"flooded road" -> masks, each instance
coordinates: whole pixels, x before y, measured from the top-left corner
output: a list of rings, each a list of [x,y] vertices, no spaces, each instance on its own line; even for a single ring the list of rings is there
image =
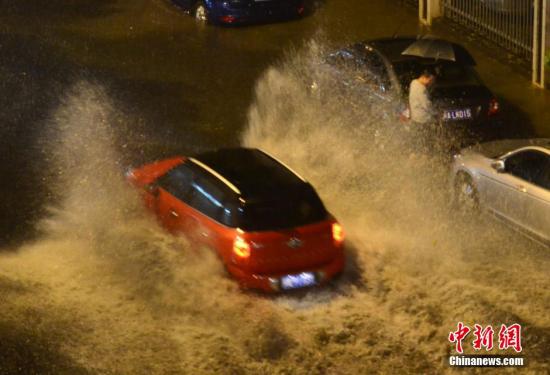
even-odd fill
[[[167,1],[83,1],[17,2],[0,0],[0,142],[2,149],[2,249],[0,261],[0,374],[178,374],[182,373],[273,374],[453,373],[444,361],[451,348],[446,336],[460,321],[494,325],[520,323],[524,326],[523,345],[528,365],[524,372],[535,374],[549,372],[550,253],[490,219],[458,216],[447,205],[444,162],[435,154],[419,155],[408,145],[409,138],[388,115],[393,109],[351,91],[322,101],[307,90],[309,79],[325,47],[394,33],[413,34],[420,32],[412,9],[379,1],[325,1],[313,15],[298,22],[234,29],[200,27]],[[345,276],[327,288],[273,298],[240,291],[209,252],[195,253],[185,239],[168,236],[143,209],[137,195],[124,182],[122,172],[129,166],[165,156],[219,146],[241,144],[266,149],[308,178],[347,230],[350,263]],[[480,62],[482,76],[489,63]],[[383,21],[390,14],[397,24]]]

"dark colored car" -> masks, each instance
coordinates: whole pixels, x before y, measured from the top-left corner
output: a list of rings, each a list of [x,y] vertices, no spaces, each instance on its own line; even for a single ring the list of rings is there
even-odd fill
[[[297,18],[303,16],[305,12],[305,7],[304,0],[173,0],[173,2],[194,16],[198,21],[224,25],[250,24],[254,23],[269,22]]]
[[[483,138],[490,137],[498,121],[499,104],[492,92],[485,86],[474,68],[475,63],[473,57],[461,46],[454,43],[446,42],[456,51],[457,57],[456,61],[421,57],[402,54],[406,49],[418,40],[415,38],[400,37],[379,39],[355,44],[350,47],[338,51],[328,56],[327,63],[335,72],[346,66],[355,72],[351,77],[342,75],[345,86],[362,86],[377,98],[387,102],[398,103],[398,111],[404,121],[409,118],[408,103],[409,84],[426,68],[436,72],[436,82],[430,90],[431,99],[437,111],[436,116],[438,121],[446,127],[460,129],[473,136]],[[361,71],[365,74],[356,74]]]
[[[174,233],[183,233],[194,242],[215,249],[229,272],[245,287],[272,292],[307,287],[324,283],[342,271],[344,266],[343,228],[326,209],[313,187],[298,175],[280,162],[263,152],[255,149],[235,148],[204,153],[193,157],[178,157],[153,163],[130,171],[128,175],[130,182],[142,190],[147,207],[155,213],[165,228]]]

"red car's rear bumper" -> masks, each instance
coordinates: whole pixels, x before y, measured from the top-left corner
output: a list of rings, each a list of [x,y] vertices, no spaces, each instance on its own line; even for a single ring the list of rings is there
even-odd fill
[[[273,293],[282,291],[280,288],[280,278],[287,274],[276,274],[272,275],[260,274],[254,274],[233,265],[228,265],[229,272],[235,277],[242,287],[246,288],[262,290],[263,291]],[[327,282],[343,271],[345,263],[345,258],[343,252],[330,262],[321,266],[310,268],[291,273],[312,272],[316,275],[317,285],[321,285]]]

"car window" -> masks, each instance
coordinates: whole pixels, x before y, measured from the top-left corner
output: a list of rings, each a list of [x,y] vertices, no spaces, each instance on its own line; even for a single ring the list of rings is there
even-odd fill
[[[332,65],[343,67],[350,68],[350,69],[359,67],[363,62],[359,59],[358,59],[352,51],[346,50],[341,50],[331,54],[327,58],[327,62]]]
[[[229,227],[238,227],[239,223],[239,218],[241,214],[242,209],[238,203],[233,199],[230,198],[224,202],[222,211],[219,212],[218,217],[218,221]]]
[[[180,200],[186,202],[188,199],[189,194],[191,190],[192,183],[195,177],[195,172],[186,164],[181,164],[171,170],[158,180],[158,185]]]
[[[539,182],[536,184],[548,190],[550,190],[550,160],[547,164],[548,166],[544,173],[542,174]]]
[[[234,203],[235,197],[231,192],[216,182],[214,177],[212,177],[194,169],[193,165],[187,164],[181,164],[168,172],[168,173],[159,179],[158,185],[174,196],[178,199],[213,219],[228,226],[235,226],[236,219],[238,212],[236,204]]]
[[[226,221],[224,213],[224,201],[226,197],[223,190],[210,178],[206,176],[199,176],[192,182],[192,186],[187,203],[192,207],[209,217],[219,222],[225,223]]]
[[[374,51],[365,51],[364,60],[364,64],[367,69],[373,74],[377,76],[378,81],[383,84],[386,89],[390,88],[391,83],[387,69],[381,57]]]
[[[385,90],[389,89],[391,84],[389,78],[386,67],[379,55],[372,51],[365,52],[362,46],[360,51],[358,46],[356,49],[347,50],[342,50],[332,54],[327,58],[327,62],[333,65],[352,73],[356,79],[365,83],[373,84]]]
[[[440,87],[469,86],[476,86],[481,84],[480,78],[475,70],[472,66],[453,63],[441,63],[435,65],[435,70],[437,78],[436,81],[436,85]]]
[[[478,86],[482,84],[477,73],[473,67],[451,62],[435,62],[427,63],[415,60],[407,60],[394,63],[394,70],[397,77],[405,92],[408,93],[410,83],[415,79],[419,77],[423,70],[430,69],[436,73],[435,87],[449,87]]]
[[[326,210],[320,199],[311,186],[307,185],[294,192],[287,192],[278,199],[263,200],[252,202],[247,202],[244,206],[241,211],[239,226],[243,229],[249,231],[275,230],[286,229],[309,224],[322,221],[326,218],[327,214]]]
[[[550,189],[550,177],[549,173],[550,169],[550,157],[542,152],[534,151],[522,151],[507,158],[505,164],[506,172],[517,177],[534,184],[547,189]]]
[[[543,155],[544,162],[543,165],[541,172],[536,176],[534,183],[535,184],[543,188],[550,190],[550,156],[545,154],[540,153]]]

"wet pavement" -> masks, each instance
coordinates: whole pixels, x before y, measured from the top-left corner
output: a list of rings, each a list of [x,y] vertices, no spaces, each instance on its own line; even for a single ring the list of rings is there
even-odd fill
[[[0,374],[99,373],[274,373],[349,373],[411,371],[434,373],[449,370],[438,361],[447,346],[445,333],[458,319],[517,320],[531,328],[532,373],[549,370],[543,358],[549,342],[547,255],[537,247],[492,224],[481,235],[465,223],[456,230],[439,205],[421,225],[417,237],[409,232],[416,221],[402,213],[419,213],[414,201],[425,193],[401,197],[404,207],[392,207],[383,191],[398,193],[399,178],[394,177],[409,160],[376,172],[381,185],[371,185],[373,176],[354,173],[312,154],[348,147],[341,157],[361,167],[379,159],[372,153],[355,160],[348,153],[363,153],[364,146],[338,133],[332,137],[344,143],[313,143],[323,121],[336,127],[370,121],[341,104],[318,108],[294,88],[295,57],[312,43],[328,48],[360,40],[397,34],[434,33],[461,42],[474,54],[483,80],[503,102],[505,114],[513,128],[550,137],[550,93],[531,87],[527,73],[516,64],[506,65],[507,55],[438,22],[431,30],[418,24],[415,9],[398,1],[371,0],[319,1],[310,16],[298,21],[242,28],[202,27],[167,0],[64,0],[19,2],[0,0],[0,146],[2,150],[0,221],[2,254],[0,261]],[[346,279],[332,291],[275,301],[240,293],[207,258],[205,267],[177,257],[173,249],[186,245],[166,236],[138,213],[125,188],[111,182],[113,176],[128,166],[164,156],[241,143],[264,147],[307,174],[320,188],[323,197],[349,227],[366,287]],[[459,237],[473,234],[491,245],[475,247]],[[494,269],[476,284],[476,272],[497,259]],[[456,255],[434,260],[434,247]],[[378,200],[362,201],[362,185]],[[360,214],[351,202],[359,201],[370,214]],[[510,272],[506,272],[523,255],[524,264]],[[296,133],[278,134],[292,123]],[[340,181],[345,172],[351,174],[349,185]],[[426,276],[425,264],[439,270]],[[412,259],[409,250],[418,251],[418,259]],[[240,334],[240,319],[248,325]],[[365,223],[378,229],[363,230]],[[250,308],[260,315],[247,316]],[[403,172],[413,178],[412,168]],[[339,193],[348,192],[339,203]]]

